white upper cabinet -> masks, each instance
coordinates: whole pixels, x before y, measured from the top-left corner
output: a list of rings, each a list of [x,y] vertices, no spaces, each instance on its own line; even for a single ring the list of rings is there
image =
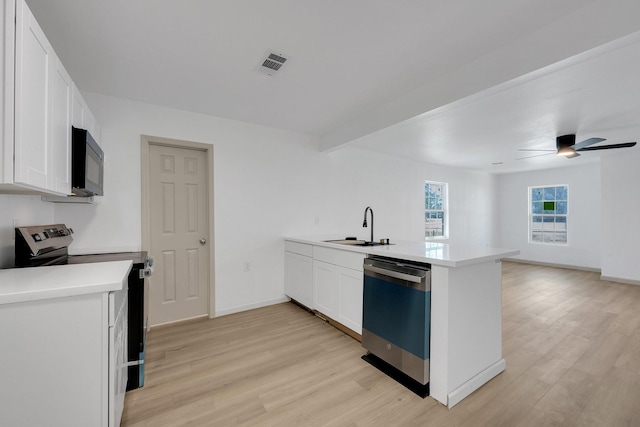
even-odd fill
[[[49,189],[49,156],[51,152],[50,134],[48,125],[51,102],[51,82],[55,60],[53,50],[29,9],[23,1],[18,1],[16,5],[15,90],[15,127],[14,131],[15,163],[14,182],[38,189]]]
[[[13,1],[0,0],[0,58],[4,59],[0,67],[0,80],[2,80],[0,87],[0,178],[0,191],[7,191],[13,181],[13,108],[14,100],[13,93],[14,71],[14,44],[15,36],[14,32],[15,26],[15,9],[12,7]]]
[[[66,195],[71,192],[70,171],[71,123],[71,80],[64,67],[29,9],[23,0],[18,0],[16,4],[15,58],[14,156],[14,182],[36,190],[41,189],[51,193]]]
[[[58,193],[67,194],[71,192],[71,133],[72,81],[60,60],[56,58],[56,65],[51,82],[51,104],[49,125],[50,137],[50,184],[48,188]]]
[[[0,193],[48,194],[67,195],[71,193],[71,126],[74,119],[79,116],[77,127],[88,129],[98,142],[100,137],[99,127],[71,79],[24,0],[0,0],[0,11],[3,41],[0,52],[4,61],[4,67],[0,69],[4,86],[0,88],[2,137],[0,144]]]
[[[75,85],[73,85],[72,92],[72,125],[77,128],[86,129],[92,136],[99,145],[101,141],[101,131],[97,122],[79,91]]]

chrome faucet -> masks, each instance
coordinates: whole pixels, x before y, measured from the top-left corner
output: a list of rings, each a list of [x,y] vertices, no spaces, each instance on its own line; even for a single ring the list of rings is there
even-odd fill
[[[369,207],[367,207],[364,212],[364,216],[363,227],[367,227],[367,211],[370,211],[371,215],[371,243],[373,243],[374,239],[374,227],[373,229],[374,223],[374,219],[373,210]]]

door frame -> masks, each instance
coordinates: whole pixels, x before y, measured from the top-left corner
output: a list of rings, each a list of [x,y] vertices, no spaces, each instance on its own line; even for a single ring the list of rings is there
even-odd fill
[[[206,239],[210,242],[209,277],[208,318],[215,318],[215,250],[214,227],[214,185],[213,162],[213,145],[204,143],[166,138],[146,135],[141,135],[141,204],[142,250],[149,251],[151,247],[150,195],[150,181],[149,177],[150,171],[149,158],[151,145],[165,146],[179,148],[198,150],[206,152],[207,172],[207,178],[209,235]]]

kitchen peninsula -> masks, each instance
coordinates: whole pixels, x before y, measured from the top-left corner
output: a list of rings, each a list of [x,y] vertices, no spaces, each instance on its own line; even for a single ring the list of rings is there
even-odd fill
[[[333,236],[285,237],[285,292],[289,297],[343,325],[358,334],[362,333],[363,260],[371,254],[401,260],[431,264],[430,396],[450,408],[505,369],[506,363],[502,356],[501,293],[501,259],[519,254],[517,250],[447,244],[443,243],[398,241],[390,245],[362,246],[329,242],[341,238]]]

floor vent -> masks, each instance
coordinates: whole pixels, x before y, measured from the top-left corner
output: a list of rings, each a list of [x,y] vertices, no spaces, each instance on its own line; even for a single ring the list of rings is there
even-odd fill
[[[287,60],[285,56],[271,52],[267,52],[261,64],[258,68],[258,71],[268,75],[272,76],[278,72]]]

